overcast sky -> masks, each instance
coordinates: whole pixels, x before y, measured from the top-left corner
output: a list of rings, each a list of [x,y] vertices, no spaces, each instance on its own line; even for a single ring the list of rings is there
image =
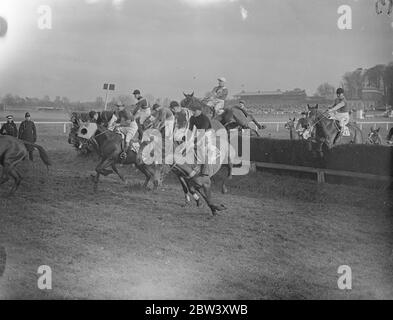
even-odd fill
[[[102,85],[105,81],[117,84],[117,94],[130,93],[135,87],[159,97],[180,98],[183,91],[195,91],[197,96],[202,96],[216,84],[216,77],[223,76],[227,78],[230,94],[238,93],[243,88],[247,91],[304,88],[311,96],[320,83],[327,81],[334,85],[338,85],[344,72],[393,60],[393,17],[375,14],[374,0],[231,0],[16,0],[0,0],[0,15],[8,21],[8,33],[0,39],[0,97],[9,92],[25,96],[67,96],[73,100],[92,100],[103,94]],[[338,15],[337,10],[342,3],[350,5],[353,12],[353,29],[342,31],[337,28]],[[52,30],[41,30],[36,26],[39,15],[37,9],[43,3],[52,8]]]

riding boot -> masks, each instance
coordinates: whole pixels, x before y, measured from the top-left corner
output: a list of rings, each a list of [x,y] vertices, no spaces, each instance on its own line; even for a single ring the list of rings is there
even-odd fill
[[[204,176],[209,176],[209,166],[206,164],[202,164],[201,167],[201,175]]]

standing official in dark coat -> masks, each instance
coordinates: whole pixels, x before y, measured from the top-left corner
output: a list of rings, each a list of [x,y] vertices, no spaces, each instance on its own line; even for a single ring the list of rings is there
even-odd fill
[[[18,130],[16,125],[13,120],[13,116],[11,115],[10,115],[5,118],[7,118],[7,122],[3,124],[0,130],[0,134],[3,135],[7,135],[15,137],[19,136],[18,135]]]
[[[19,128],[19,139],[34,143],[35,143],[37,139],[36,128],[34,123],[31,119],[30,114],[27,112],[25,115],[25,119],[21,124]],[[26,146],[27,149],[29,153],[29,158],[32,162],[33,160],[33,152],[34,148],[30,146]]]

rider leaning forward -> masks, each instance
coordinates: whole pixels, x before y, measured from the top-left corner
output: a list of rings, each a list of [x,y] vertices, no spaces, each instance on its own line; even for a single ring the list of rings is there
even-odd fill
[[[349,108],[346,100],[344,95],[344,91],[342,88],[338,88],[336,92],[337,96],[335,100],[334,105],[330,108],[329,108],[328,112],[331,118],[339,121],[343,136],[349,136],[350,134],[347,125],[349,122],[350,117],[349,116]]]
[[[122,154],[119,156],[124,160],[127,156],[127,152],[131,141],[135,135],[138,131],[138,126],[134,118],[129,111],[125,109],[125,105],[119,101],[116,105],[117,109],[114,113],[108,125],[108,129],[112,131],[117,130],[125,136],[125,145]]]
[[[223,113],[224,109],[225,101],[228,95],[228,90],[225,86],[226,80],[224,77],[217,78],[218,82],[218,86],[214,87],[211,92],[210,92],[206,98],[206,104],[214,110],[214,116],[219,115]]]
[[[137,89],[133,91],[134,98],[137,100],[136,107],[133,112],[136,121],[138,121],[141,126],[145,121],[146,119],[150,117],[151,113],[151,111],[149,103],[146,98],[144,98],[141,94],[140,90]]]

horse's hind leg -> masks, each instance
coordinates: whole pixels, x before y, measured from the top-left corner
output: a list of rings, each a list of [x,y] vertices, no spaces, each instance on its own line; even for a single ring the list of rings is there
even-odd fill
[[[22,179],[21,178],[18,172],[13,168],[9,170],[9,175],[11,175],[14,180],[15,181],[13,186],[10,191],[9,195],[11,195],[15,193],[18,188],[20,184]]]
[[[205,200],[211,210],[213,216],[217,214],[218,211],[226,210],[225,206],[221,205],[217,205],[212,202],[211,182],[209,177],[208,179],[207,177],[208,181],[200,181],[200,183],[196,183],[201,187],[197,189],[199,190],[199,192]],[[206,179],[206,177],[205,177],[201,179]]]
[[[0,185],[4,184],[5,183],[9,180],[8,169],[4,168],[3,171],[2,175],[0,179]]]

